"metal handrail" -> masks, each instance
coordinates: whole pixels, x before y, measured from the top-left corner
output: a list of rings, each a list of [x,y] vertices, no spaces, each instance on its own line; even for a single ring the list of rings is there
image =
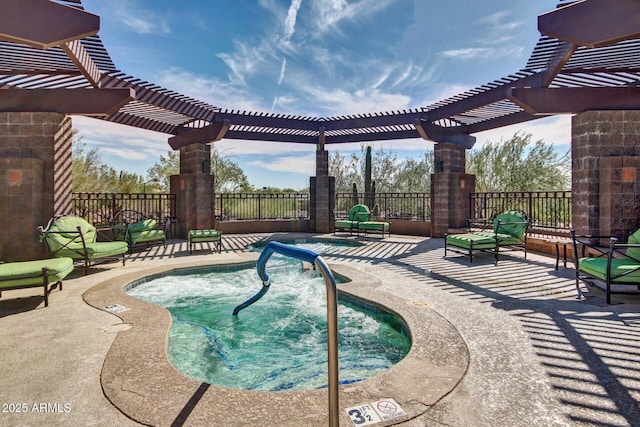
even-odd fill
[[[266,245],[257,262],[257,270],[264,287],[254,296],[234,309],[233,316],[237,315],[239,311],[259,300],[269,288],[271,281],[265,270],[267,262],[271,256],[275,252],[311,263],[320,271],[325,281],[327,294],[328,353],[328,379],[329,391],[328,395],[329,417],[329,427],[339,427],[338,348],[337,305],[337,297],[336,282],[332,272],[320,255],[310,250],[275,242],[271,242]]]

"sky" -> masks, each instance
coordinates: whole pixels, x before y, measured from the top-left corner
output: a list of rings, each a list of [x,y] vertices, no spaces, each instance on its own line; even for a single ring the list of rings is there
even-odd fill
[[[540,36],[537,27],[537,16],[555,8],[557,0],[225,0],[83,0],[84,9],[101,17],[99,34],[116,67],[125,73],[222,108],[321,117],[419,108],[511,74],[523,68]],[[222,139],[215,143],[218,150],[241,166],[252,185],[300,189],[308,186],[310,176],[315,174],[315,145]],[[146,177],[147,170],[169,151],[168,135],[83,117],[73,117],[73,124],[89,148],[98,147],[102,160],[110,166]],[[475,134],[477,145],[509,139],[517,132],[532,133],[534,141],[541,139],[565,153],[570,147],[570,116],[557,116]],[[424,150],[433,149],[433,143],[419,139],[370,143],[375,148],[391,149],[400,158],[421,157]],[[344,154],[360,150],[360,143],[326,146],[329,151],[337,150]]]

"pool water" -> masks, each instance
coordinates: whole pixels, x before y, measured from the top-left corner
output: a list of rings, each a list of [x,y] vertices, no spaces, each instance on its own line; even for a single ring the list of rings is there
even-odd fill
[[[300,261],[274,254],[265,267],[272,280],[271,288],[258,302],[243,310],[236,316],[232,316],[233,309],[256,293],[262,286],[254,267],[218,268],[206,273],[167,275],[137,285],[127,291],[130,295],[166,308],[171,312],[173,320],[169,338],[169,359],[179,370],[198,381],[246,390],[307,390],[327,386],[327,354],[326,289],[324,281],[318,272],[303,269]],[[374,376],[401,360],[409,352],[410,342],[401,320],[385,312],[374,313],[361,307],[354,301],[339,301],[338,309],[339,361],[339,379],[342,384],[359,381]],[[300,245],[320,253],[330,250],[325,243]]]

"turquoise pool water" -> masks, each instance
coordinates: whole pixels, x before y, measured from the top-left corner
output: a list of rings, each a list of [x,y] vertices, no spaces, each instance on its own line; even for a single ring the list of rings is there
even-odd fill
[[[304,390],[327,387],[326,287],[319,273],[303,269],[301,262],[274,254],[267,264],[267,271],[272,279],[271,288],[263,298],[234,317],[231,313],[235,307],[256,293],[262,286],[254,265],[231,267],[213,267],[207,272],[171,274],[130,286],[127,292],[133,296],[167,308],[172,314],[173,322],[169,339],[169,359],[180,371],[197,380],[222,386],[251,390]],[[341,297],[338,308],[339,346],[339,377],[342,384],[363,380],[385,370],[402,359],[409,352],[410,342],[403,324],[398,318],[381,310],[371,311],[355,300],[346,301]],[[330,244],[322,243],[311,243],[301,245],[320,254],[341,249]]]

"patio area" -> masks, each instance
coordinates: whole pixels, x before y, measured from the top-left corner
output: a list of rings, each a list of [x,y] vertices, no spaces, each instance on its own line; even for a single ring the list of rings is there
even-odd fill
[[[565,426],[595,425],[634,426],[640,418],[640,297],[614,296],[614,301],[625,303],[606,306],[601,290],[584,288],[589,299],[577,302],[572,268],[554,269],[555,258],[530,253],[526,261],[519,252],[502,258],[496,266],[491,255],[474,256],[474,263],[456,255],[444,258],[443,239],[393,235],[389,238],[358,239],[365,245],[347,248],[336,254],[323,256],[328,264],[373,276],[372,290],[429,315],[446,319],[463,340],[468,352],[468,368],[453,391],[430,407],[418,401],[411,404],[424,406],[422,414],[401,424],[408,426]],[[166,248],[159,246],[129,255],[125,266],[110,263],[94,269],[85,277],[79,268],[65,281],[63,292],[53,291],[46,309],[36,289],[7,292],[0,301],[0,322],[5,338],[1,351],[4,374],[0,377],[1,425],[141,425],[124,416],[106,397],[99,377],[105,368],[105,359],[120,330],[125,334],[127,327],[118,316],[86,304],[87,290],[106,282],[125,281],[144,272],[160,268],[232,262],[254,257],[245,246],[265,238],[332,237],[327,235],[255,234],[225,236],[222,254],[202,251],[190,255],[186,240],[171,240]],[[211,413],[207,425],[269,425],[270,420],[238,417],[238,408],[229,405],[226,416],[219,412]],[[162,421],[161,425],[201,425],[196,415],[207,413],[196,401],[190,412]],[[321,390],[319,398],[305,404],[316,405],[326,412],[326,394]],[[158,411],[177,403],[157,400]],[[341,400],[341,425],[349,425]],[[289,425],[315,425],[291,418]],[[139,383],[149,378],[136,378]],[[127,391],[124,381],[120,389]]]

